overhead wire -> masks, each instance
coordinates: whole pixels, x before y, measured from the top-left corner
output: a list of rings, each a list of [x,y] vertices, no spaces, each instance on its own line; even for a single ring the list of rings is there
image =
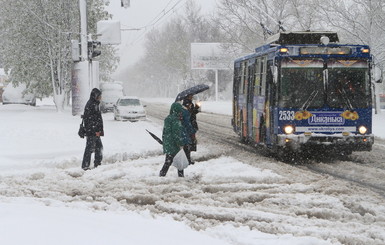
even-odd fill
[[[180,0],[174,4],[169,10],[165,11],[165,9],[160,12],[164,12],[162,16],[161,16],[156,19],[155,17],[150,23],[143,27],[141,28],[145,28],[156,25],[156,23],[157,23],[163,18],[171,11],[175,9],[177,5],[183,1],[186,1],[184,0]],[[157,20],[153,23],[151,23],[151,22],[155,21],[153,20]]]
[[[173,0],[170,0],[163,9],[164,10],[162,10],[158,13],[159,14],[155,16],[149,23],[151,23],[158,18],[161,14],[165,12],[167,8]]]
[[[167,10],[168,6],[170,5],[173,0],[170,0],[164,8],[159,13],[156,17],[155,17],[147,24],[139,28],[139,29],[143,30],[133,41],[128,44],[131,46],[132,46],[142,39],[146,33],[150,30],[151,27],[155,27],[158,23],[159,24],[166,19],[172,10],[173,12],[171,13],[176,13],[182,5],[177,8],[179,4],[183,1],[187,1],[185,0],[179,0],[174,4],[173,4],[171,8]]]

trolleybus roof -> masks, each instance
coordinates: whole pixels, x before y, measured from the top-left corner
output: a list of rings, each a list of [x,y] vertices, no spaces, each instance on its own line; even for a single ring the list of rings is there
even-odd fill
[[[305,31],[303,32],[281,32],[274,35],[270,37],[266,40],[266,44],[277,44],[284,45],[305,44],[320,44],[320,41],[321,37],[325,36],[329,38],[330,42],[334,43],[339,42],[339,39],[337,33],[335,32],[326,31],[322,32],[309,32]]]

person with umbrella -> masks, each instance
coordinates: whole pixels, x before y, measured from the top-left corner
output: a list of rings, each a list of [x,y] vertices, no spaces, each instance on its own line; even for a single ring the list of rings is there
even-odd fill
[[[193,128],[195,132],[191,136],[191,143],[189,148],[190,152],[192,151],[196,151],[197,142],[196,139],[195,135],[199,128],[198,129],[198,124],[196,119],[196,115],[200,112],[200,106],[196,104],[197,105],[194,105],[193,100],[193,96],[194,95],[190,94],[184,98],[183,101],[183,106],[186,107],[190,114],[190,121]],[[194,161],[193,163],[189,157],[190,164],[194,164]]]
[[[166,176],[168,170],[172,163],[174,158],[184,145],[186,144],[183,137],[185,133],[185,130],[182,124],[182,119],[183,109],[181,103],[173,103],[171,106],[170,113],[164,121],[164,125],[162,137],[163,151],[166,155],[165,159],[165,163],[160,171],[159,176],[162,177]],[[178,170],[178,177],[184,177],[184,170]]]
[[[190,165],[194,163],[191,160],[191,147],[195,139],[196,130],[195,129],[192,124],[191,119],[191,115],[190,110],[191,104],[189,103],[184,103],[185,101],[184,99],[182,103],[183,107],[182,120],[182,124],[184,128],[182,135],[183,135],[184,149],[186,155]]]
[[[182,101],[182,104],[187,108],[190,113],[190,121],[194,130],[190,131],[189,128],[190,128],[186,122],[185,121],[184,125],[188,132],[190,132],[195,131],[190,135],[189,143],[191,140],[191,142],[188,147],[186,145],[185,150],[186,154],[191,165],[195,163],[191,161],[191,159],[190,155],[191,151],[196,151],[196,141],[195,134],[198,129],[198,125],[196,119],[196,115],[200,110],[199,106],[196,106],[192,103],[193,95],[200,93],[210,88],[208,87],[210,86],[203,84],[198,84],[183,91],[178,94],[175,100],[175,102],[180,101]]]
[[[187,89],[183,91],[178,94],[174,102],[181,101],[185,98],[190,95],[194,95],[202,92],[210,88],[209,87],[209,86],[204,84],[200,84],[193,87]]]

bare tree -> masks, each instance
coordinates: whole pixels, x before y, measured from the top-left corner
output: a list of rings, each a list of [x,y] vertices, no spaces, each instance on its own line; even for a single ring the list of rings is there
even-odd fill
[[[382,0],[351,0],[347,1],[328,1],[321,5],[322,15],[326,23],[329,27],[339,31],[340,35],[344,42],[353,43],[366,44],[370,46],[372,52],[376,57],[378,62],[384,66],[385,60],[385,38],[384,34],[385,28],[385,2]]]
[[[127,87],[133,88],[137,91],[145,91],[144,95],[174,97],[179,91],[198,83],[208,82],[211,77],[209,72],[191,70],[190,58],[191,54],[190,51],[192,42],[218,42],[222,41],[220,28],[202,15],[199,6],[194,3],[195,2],[191,0],[186,3],[184,13],[171,19],[160,28],[151,30],[146,36],[145,47],[145,56],[129,72],[125,73],[124,77],[129,80]]]
[[[372,50],[379,62],[383,64],[385,61],[385,36],[383,35],[385,27],[385,1],[381,0],[346,0],[342,1],[324,0],[310,0],[306,1],[296,0],[221,0],[218,13],[217,21],[226,33],[228,42],[234,42],[242,45],[245,50],[253,51],[255,47],[261,45],[266,37],[269,31],[274,33],[279,31],[277,23],[282,23],[287,31],[326,30],[338,31],[343,42],[366,44],[370,45]],[[264,24],[265,30],[260,26]]]

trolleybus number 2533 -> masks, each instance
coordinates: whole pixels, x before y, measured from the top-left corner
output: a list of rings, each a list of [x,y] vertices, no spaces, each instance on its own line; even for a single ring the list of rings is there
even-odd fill
[[[369,45],[360,45],[340,44],[336,32],[282,32],[269,39],[268,43],[257,48],[254,53],[237,59],[234,63],[233,106],[233,115],[232,124],[235,132],[239,134],[242,140],[251,144],[264,146],[275,151],[288,151],[295,152],[309,150],[334,150],[348,154],[354,151],[366,151],[371,150],[374,140],[372,132],[372,73],[373,65]]]

